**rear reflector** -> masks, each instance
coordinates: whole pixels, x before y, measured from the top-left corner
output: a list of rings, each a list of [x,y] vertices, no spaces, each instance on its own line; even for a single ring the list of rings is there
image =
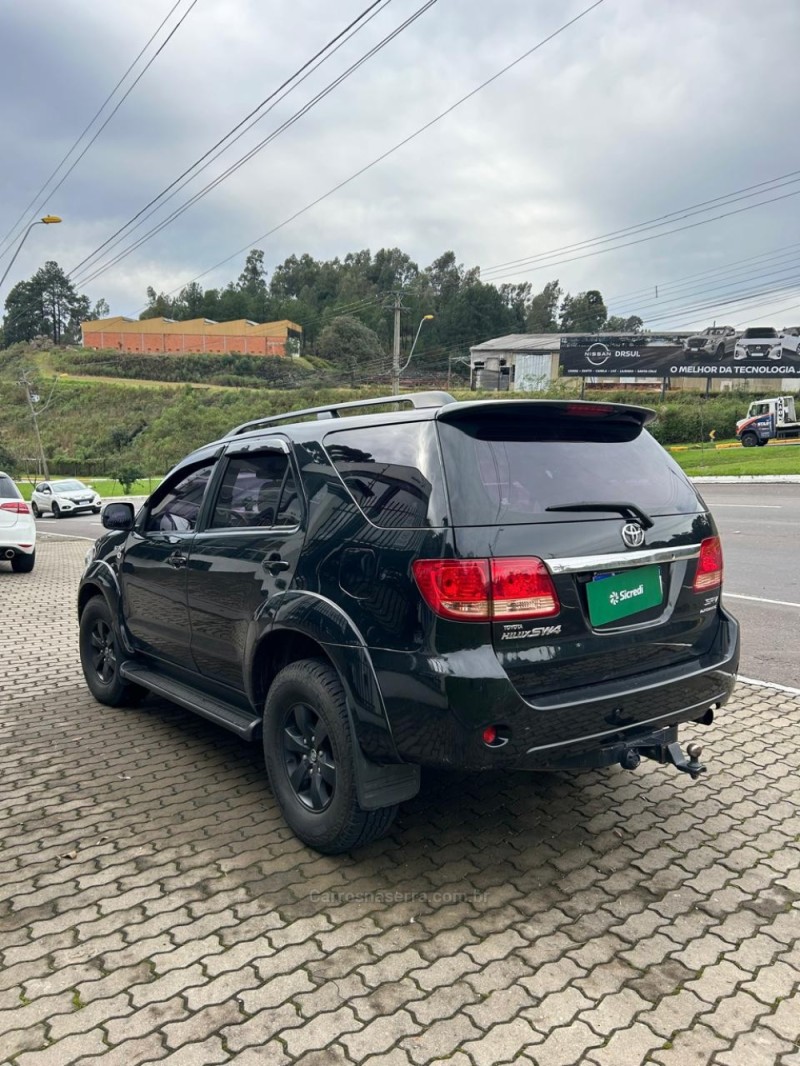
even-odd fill
[[[411,564],[415,579],[426,604],[440,617],[469,621],[505,621],[536,617],[548,617],[559,613],[560,606],[552,579],[543,561],[534,557],[484,560],[418,560]]]
[[[18,500],[0,502],[0,510],[8,511],[12,513],[21,514],[29,514],[30,510],[28,504],[24,501]]]
[[[723,558],[720,540],[717,536],[705,539],[702,543],[692,590],[699,592],[719,587],[722,583],[723,573]]]

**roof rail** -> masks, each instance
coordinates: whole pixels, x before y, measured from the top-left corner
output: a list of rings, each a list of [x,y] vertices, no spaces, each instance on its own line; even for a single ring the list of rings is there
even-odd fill
[[[231,437],[265,426],[294,421],[304,416],[315,415],[318,419],[341,418],[340,412],[348,413],[357,409],[392,404],[400,402],[409,403],[414,409],[437,408],[455,402],[454,397],[445,391],[429,391],[427,392],[409,393],[392,396],[361,400],[292,411],[283,414],[256,419],[242,424],[231,430],[226,436]]]

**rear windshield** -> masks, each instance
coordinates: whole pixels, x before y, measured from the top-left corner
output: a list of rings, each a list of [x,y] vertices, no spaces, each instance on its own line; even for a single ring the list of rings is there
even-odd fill
[[[702,512],[701,502],[682,471],[647,431],[638,426],[571,419],[549,419],[538,422],[536,427],[518,422],[438,423],[454,525],[488,525],[603,518],[602,513],[552,513],[547,508],[579,503],[632,503],[649,515],[688,514]]]
[[[0,498],[10,498],[17,499],[21,498],[21,494],[12,480],[7,475],[0,475]]]

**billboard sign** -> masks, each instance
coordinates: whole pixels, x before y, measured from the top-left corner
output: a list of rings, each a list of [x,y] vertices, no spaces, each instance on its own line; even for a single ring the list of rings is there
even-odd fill
[[[685,336],[648,334],[626,336],[599,335],[561,338],[559,364],[561,376],[596,377],[636,376],[643,378],[662,378],[666,377],[794,379],[800,383],[800,352],[797,347],[790,348],[777,342],[772,347],[764,345],[762,350],[737,348],[733,351],[717,356],[688,349]],[[796,342],[797,338],[785,338],[789,343]]]

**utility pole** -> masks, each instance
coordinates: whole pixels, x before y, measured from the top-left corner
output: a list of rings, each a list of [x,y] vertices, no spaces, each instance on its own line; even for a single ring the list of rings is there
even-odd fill
[[[402,292],[395,292],[394,297],[393,311],[394,313],[394,333],[393,350],[392,373],[392,395],[398,395],[400,388],[400,314],[403,309],[402,300]]]
[[[40,433],[36,404],[39,402],[39,396],[33,392],[32,385],[27,372],[22,372],[18,385],[24,388],[33,424],[38,447],[40,463],[44,480],[49,480],[49,471]],[[54,381],[48,401],[42,406],[42,412],[50,406],[56,382]]]

